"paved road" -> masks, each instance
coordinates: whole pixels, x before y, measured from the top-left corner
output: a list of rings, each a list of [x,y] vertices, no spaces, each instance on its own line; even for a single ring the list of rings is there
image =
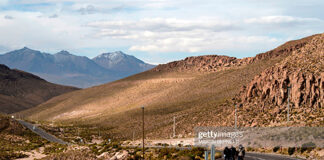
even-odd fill
[[[43,138],[51,142],[53,142],[61,144],[68,144],[68,143],[46,132],[42,129],[36,126],[35,125],[22,120],[17,120],[18,122],[29,129]]]
[[[26,122],[22,120],[17,120],[18,122],[26,127],[35,133],[39,135],[43,138],[49,141],[54,142],[61,144],[67,144],[69,143],[62,141],[64,140],[59,139],[52,135],[46,132],[42,129],[30,123]],[[248,152],[246,155],[244,160],[299,160],[301,159],[280,155],[272,154],[254,153]],[[190,149],[192,148],[190,147],[174,147],[181,150]],[[147,146],[145,147],[152,148],[165,148],[162,146]],[[172,148],[172,146],[168,146],[168,148]],[[140,147],[142,146],[138,146],[136,147]],[[218,152],[220,152],[219,150]]]
[[[298,158],[289,157],[289,156],[273,154],[257,153],[247,152],[244,160],[302,160]],[[187,147],[169,146],[153,146],[149,145],[144,147],[151,148],[175,148],[181,150],[191,149],[191,147]],[[141,148],[143,146],[127,146],[130,147],[137,147]],[[221,160],[224,158],[219,158],[221,159],[217,159],[217,160]],[[219,152],[223,153],[221,151],[217,151],[215,152]]]
[[[245,160],[301,160],[301,159],[289,157],[288,156],[280,155],[270,154],[252,153],[248,152],[250,153],[246,153],[246,155],[244,159]],[[225,158],[218,158],[220,159],[216,159],[218,160],[222,160]]]
[[[273,154],[259,153],[255,153],[250,152],[246,153],[244,160],[302,160],[302,159],[290,157],[289,156]],[[224,158],[218,158],[220,159],[216,159],[218,160],[222,160]],[[219,151],[218,151],[216,152],[221,152]]]
[[[270,154],[269,154],[253,153],[247,153],[246,156],[245,160],[301,160],[301,159],[290,157],[282,155]]]
[[[303,160],[301,159],[295,158],[283,155],[270,154],[260,153],[253,153],[250,152],[246,153],[244,160]],[[220,159],[216,159],[219,160],[223,160],[223,158],[218,158]]]

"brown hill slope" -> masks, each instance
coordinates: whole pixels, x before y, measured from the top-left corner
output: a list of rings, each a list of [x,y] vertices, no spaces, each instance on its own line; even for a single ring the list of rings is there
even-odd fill
[[[242,121],[248,123],[256,125],[265,124],[271,124],[275,125],[285,120],[285,114],[287,113],[288,91],[288,87],[291,87],[290,95],[291,109],[291,121],[296,124],[319,125],[319,124],[324,125],[324,44],[324,34],[312,38],[311,42],[306,45],[302,48],[293,52],[292,54],[276,65],[267,69],[257,76],[249,83],[247,87],[243,87],[240,96],[238,100],[242,102],[243,107],[242,114],[248,114],[249,120],[243,117]],[[252,115],[247,111],[252,108],[259,110],[260,114],[256,115]],[[261,121],[257,119],[263,119],[267,121]]]
[[[192,134],[194,126],[203,125],[231,125],[234,123],[232,114],[234,106],[231,99],[236,95],[240,93],[240,88],[266,69],[280,62],[295,51],[299,50],[309,43],[316,35],[299,40],[288,42],[271,51],[260,54],[255,57],[240,59],[224,56],[205,56],[191,57],[181,61],[172,62],[164,65],[160,65],[149,71],[114,82],[99,86],[65,94],[54,98],[30,110],[23,113],[31,119],[50,120],[92,125],[94,124],[111,128],[111,133],[119,137],[130,137],[134,131],[136,135],[140,136],[141,111],[140,106],[144,105],[146,114],[146,129],[149,133],[149,137],[167,137],[171,135],[172,129],[173,116],[177,116],[177,134],[188,135]]]
[[[12,70],[6,66],[0,64],[0,102],[1,104],[0,108],[0,112],[5,113],[12,113],[24,110],[35,106],[55,96],[68,92],[76,90],[77,88],[58,85],[50,83],[36,76],[22,71],[16,70]]]

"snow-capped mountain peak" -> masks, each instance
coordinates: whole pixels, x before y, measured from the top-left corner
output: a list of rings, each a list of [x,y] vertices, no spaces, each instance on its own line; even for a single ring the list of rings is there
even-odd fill
[[[55,54],[68,55],[72,55],[72,54],[65,50],[63,50],[57,53]]]
[[[121,51],[115,51],[117,52],[104,53],[94,58],[95,59],[103,58],[111,60],[115,60],[126,57],[127,55]]]
[[[107,69],[117,70],[118,71],[123,72],[136,73],[144,71],[150,69],[154,67],[154,65],[148,64],[147,64],[141,60],[131,55],[128,55],[124,53],[121,51],[116,51],[114,52],[104,53],[92,59],[94,61],[101,66]]]

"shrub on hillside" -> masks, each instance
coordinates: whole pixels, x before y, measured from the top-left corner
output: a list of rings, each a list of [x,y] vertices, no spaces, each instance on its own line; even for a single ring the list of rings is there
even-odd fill
[[[96,155],[92,154],[90,151],[86,150],[79,150],[75,151],[72,151],[64,152],[56,154],[49,155],[49,156],[42,158],[42,160],[95,160],[97,159]]]
[[[112,142],[111,144],[112,148],[119,148],[119,146],[120,146],[118,142]]]
[[[293,155],[296,149],[295,147],[289,147],[288,149],[288,153],[289,155]]]
[[[277,152],[280,148],[280,146],[277,146],[273,148],[273,152]]]
[[[179,151],[178,155],[180,156],[191,157],[193,159],[195,159],[195,157],[203,157],[204,153],[204,148],[196,147],[195,147],[190,150],[183,150]]]
[[[222,157],[222,153],[220,152],[216,152],[215,155],[215,159],[218,159]]]
[[[165,158],[170,159],[172,156],[172,154],[178,152],[178,150],[174,148],[163,148],[158,150],[160,151],[157,153],[159,153],[158,157],[161,158]]]
[[[303,152],[308,151],[309,152],[316,148],[316,144],[312,142],[310,142],[302,144],[301,149],[302,154]]]
[[[255,149],[251,147],[247,147],[246,150],[249,151],[255,151]]]
[[[5,159],[3,160],[8,159],[13,159],[24,158],[28,157],[28,155],[21,153],[17,152],[19,153],[14,152],[2,151],[0,151],[0,159]]]
[[[0,115],[0,133],[3,129],[4,130],[9,127],[9,119],[6,117]]]
[[[48,154],[59,153],[63,152],[67,150],[67,145],[57,144],[58,143],[54,143],[50,146],[45,147],[44,152],[44,154]]]

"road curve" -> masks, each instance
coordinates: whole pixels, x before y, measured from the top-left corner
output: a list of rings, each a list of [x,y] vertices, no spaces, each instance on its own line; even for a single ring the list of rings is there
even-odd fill
[[[48,133],[42,129],[36,126],[35,125],[22,120],[17,120],[18,122],[29,129],[33,132],[37,134],[43,138],[51,142],[53,142],[61,144],[68,144],[68,143]]]

